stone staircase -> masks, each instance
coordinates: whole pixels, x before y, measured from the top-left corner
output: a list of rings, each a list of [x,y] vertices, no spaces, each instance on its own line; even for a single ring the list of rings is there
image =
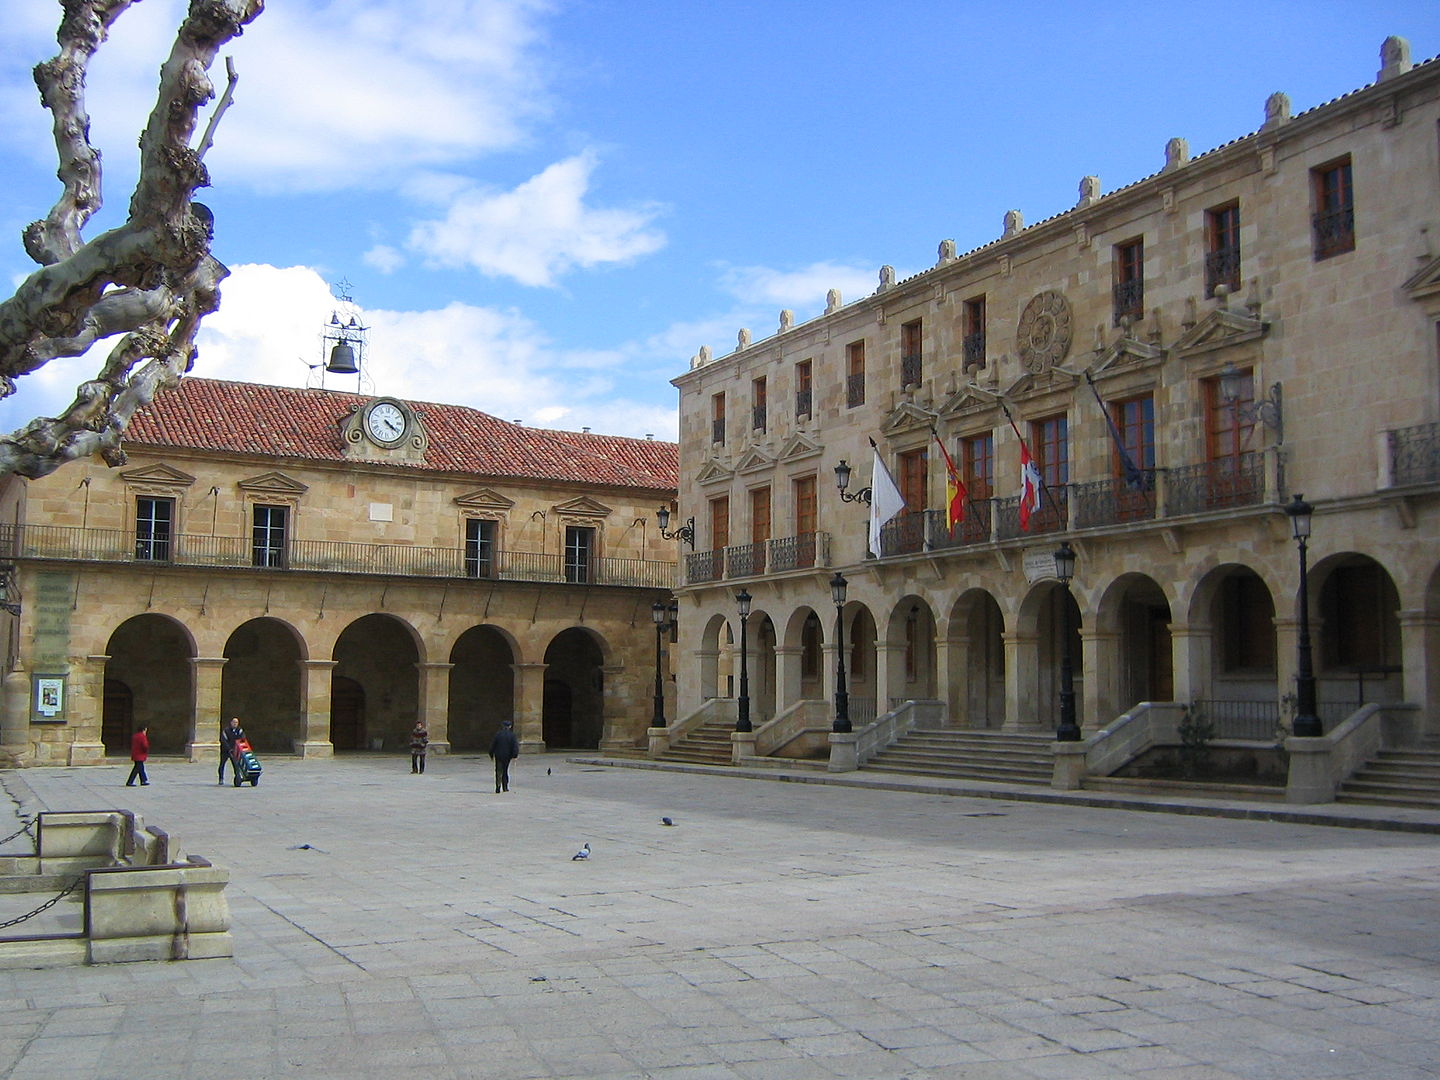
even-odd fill
[[[912,729],[909,733],[870,759],[863,768],[869,770],[994,782],[1050,786],[1053,770],[1053,736],[959,729]]]
[[[1336,797],[1338,802],[1432,809],[1440,809],[1440,748],[1383,750],[1343,783]]]
[[[656,760],[662,761],[723,766],[733,765],[733,756],[731,734],[734,729],[733,723],[728,721],[712,721],[701,724],[682,737],[673,741],[668,749],[657,756]]]

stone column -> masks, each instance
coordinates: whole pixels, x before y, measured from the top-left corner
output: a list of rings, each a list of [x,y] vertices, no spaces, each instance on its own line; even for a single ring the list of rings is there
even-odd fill
[[[333,758],[334,748],[331,739],[331,676],[338,662],[331,660],[305,660],[301,662],[301,696],[303,704],[302,730],[301,738],[295,742],[295,753],[302,758]]]
[[[623,664],[601,665],[603,692],[601,702],[602,727],[598,746],[602,751],[637,748],[641,729],[648,731],[653,708],[653,664],[648,682],[651,693],[643,699],[648,707],[642,709],[633,694],[633,681],[625,678],[629,669]]]
[[[543,735],[543,695],[544,675],[549,665],[543,663],[518,663],[511,666],[515,676],[515,688],[513,698],[515,717],[521,752],[527,754],[544,752],[546,748]]]
[[[1173,696],[1175,701],[1186,703],[1213,698],[1210,687],[1212,631],[1210,627],[1171,622],[1168,627],[1172,644],[1173,684]]]
[[[881,716],[890,711],[892,698],[901,698],[906,695],[907,687],[904,668],[904,643],[896,644],[877,640],[875,647],[875,675],[876,717]]]
[[[1421,610],[1403,610],[1397,613],[1401,637],[1402,688],[1403,700],[1421,707],[1421,728],[1418,734],[1421,738],[1440,735],[1440,618]]]
[[[1297,690],[1299,624],[1297,619],[1277,616],[1274,620],[1276,631],[1276,689],[1277,699],[1296,694]],[[1312,620],[1312,649],[1317,644]],[[1290,719],[1282,707],[1281,712],[1282,721]],[[1316,655],[1318,660],[1318,649],[1314,649]]]
[[[967,690],[967,682],[965,666],[968,658],[968,637],[937,637],[935,644],[936,656],[935,688],[937,697],[942,704],[944,725],[948,727],[961,727],[966,711],[962,706]]]
[[[105,763],[105,750],[102,733],[104,689],[104,674],[109,655],[86,656],[85,663],[68,665],[66,714],[73,738],[68,748],[67,763],[71,765],[97,765]],[[125,751],[128,758],[128,746]]]
[[[779,716],[801,699],[801,682],[802,648],[798,646],[777,646],[774,651],[775,655],[776,673],[775,714]]]
[[[34,751],[30,741],[30,678],[22,663],[17,661],[17,666],[4,678],[0,701],[3,710],[0,714],[0,759],[18,766],[28,765],[33,759]]]
[[[429,751],[438,755],[448,754],[450,750],[448,731],[449,674],[454,665],[449,663],[420,663],[416,665],[420,675],[420,692],[419,715],[424,718],[429,735]]]
[[[187,759],[192,762],[219,762],[219,731],[221,724],[227,720],[221,714],[221,695],[223,668],[227,661],[226,657],[193,657],[191,661],[193,677],[194,701],[192,709],[190,737],[186,745]]]
[[[1002,729],[1008,731],[1029,731],[1039,727],[1036,709],[1036,699],[1038,672],[1038,638],[1034,633],[1004,632],[1002,638],[1005,654],[1005,717]]]
[[[1120,701],[1122,673],[1122,662],[1119,634],[1082,627],[1079,632],[1082,656],[1073,658],[1078,708],[1077,724],[1084,730],[1087,718],[1092,729],[1101,727],[1121,714]]]

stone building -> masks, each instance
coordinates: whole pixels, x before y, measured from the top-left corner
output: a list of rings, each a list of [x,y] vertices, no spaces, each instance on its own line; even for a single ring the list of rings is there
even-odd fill
[[[501,719],[514,718],[524,748],[633,746],[642,741],[651,715],[653,603],[670,601],[676,550],[656,536],[654,507],[675,495],[676,447],[672,443],[523,428],[467,407],[189,378],[136,417],[126,437],[127,464],[74,463],[39,481],[10,477],[0,498],[0,546],[5,566],[3,745],[11,757],[34,764],[82,764],[125,753],[133,726],[147,722],[154,751],[214,759],[221,719],[240,716],[258,752],[324,756],[336,749],[401,749],[417,716],[426,719],[435,751],[484,751]]]
[[[1109,193],[1085,176],[1074,208],[1031,226],[1010,210],[999,238],[963,255],[947,240],[934,267],[900,282],[886,266],[875,294],[847,304],[832,290],[824,315],[800,324],[782,311],[777,332],[716,357],[705,347],[679,378],[681,478],[676,520],[694,522],[681,588],[679,713],[690,723],[736,720],[740,591],[751,597],[744,671],[754,725],[801,716],[795,731],[828,726],[836,684],[836,641],[842,641],[854,727],[912,701],[932,702],[950,727],[1054,732],[1064,656],[1070,655],[1080,724],[1087,735],[1144,701],[1201,704],[1223,734],[1271,736],[1290,711],[1298,667],[1300,556],[1284,506],[1299,492],[1315,507],[1308,549],[1308,605],[1320,714],[1328,729],[1364,701],[1416,705],[1426,736],[1440,738],[1440,61],[1411,64],[1407,43],[1388,39],[1376,83],[1294,116],[1284,94],[1270,97],[1259,129],[1198,157],[1172,138],[1157,173]],[[870,552],[866,528],[876,455],[905,500]],[[1040,503],[1021,524],[1022,440],[1039,475]],[[950,527],[943,445],[963,486],[962,519]],[[1063,540],[1078,555],[1069,588],[1055,577],[1053,555]],[[840,630],[830,584],[838,570],[848,582]],[[841,463],[853,473],[847,491],[836,490]]]

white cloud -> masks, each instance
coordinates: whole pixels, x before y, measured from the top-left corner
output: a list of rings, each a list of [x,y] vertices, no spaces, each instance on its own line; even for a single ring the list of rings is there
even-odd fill
[[[372,248],[362,256],[364,263],[385,274],[391,274],[405,264],[405,258],[402,252],[389,245],[381,244]]]
[[[364,384],[354,376],[323,375],[328,388],[390,394],[414,400],[464,405],[528,425],[578,429],[586,425],[598,433],[675,438],[675,411],[623,396],[622,375],[628,350],[571,352],[558,348],[536,324],[517,312],[453,302],[442,308],[424,311],[365,310],[361,319],[370,327],[363,366]],[[222,286],[222,308],[203,323],[195,375],[280,385],[318,385],[323,376],[317,366],[327,360],[323,329],[337,305],[324,279],[313,268],[238,265]]]
[[[356,187],[391,187],[419,168],[443,166],[523,143],[530,123],[548,112],[548,73],[541,57],[544,18],[553,6],[548,0],[312,0],[304,4],[272,3],[221,55],[234,55],[240,78],[233,108],[226,115],[207,163],[218,176],[268,189],[325,191]],[[88,85],[93,137],[113,154],[106,162],[133,174],[135,140],[154,102],[157,73],[185,11],[186,0],[149,0],[124,12],[92,62]],[[34,0],[7,0],[6,26],[0,27],[0,48],[7,56],[0,119],[19,122],[37,159],[53,156],[47,119],[14,58],[29,64],[54,54],[59,7]],[[224,82],[224,63],[218,60],[210,75],[220,89]]]
[[[654,207],[635,209],[593,208],[584,204],[596,159],[587,152],[557,163],[508,192],[473,189],[457,194],[443,219],[422,222],[413,227],[406,246],[433,266],[474,268],[491,277],[511,277],[525,285],[548,286],[569,269],[627,261],[657,251],[665,242],[664,234],[649,227],[659,211]]]
[[[878,269],[828,262],[820,262],[787,271],[758,266],[736,267],[725,266],[721,268],[720,286],[747,306],[766,303],[814,314],[823,312],[828,291],[833,288],[839,289],[844,302],[857,300],[872,294],[878,285]]]

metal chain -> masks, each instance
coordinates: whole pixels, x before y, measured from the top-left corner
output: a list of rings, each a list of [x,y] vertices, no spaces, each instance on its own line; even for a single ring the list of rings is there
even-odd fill
[[[86,875],[82,873],[64,889],[60,893],[29,913],[22,915],[0,924],[0,930],[7,929],[31,918],[45,911],[73,892],[85,879]]]
[[[30,831],[32,824],[31,820],[23,820],[22,826],[12,834],[0,840],[0,845],[7,843],[21,835]]]

